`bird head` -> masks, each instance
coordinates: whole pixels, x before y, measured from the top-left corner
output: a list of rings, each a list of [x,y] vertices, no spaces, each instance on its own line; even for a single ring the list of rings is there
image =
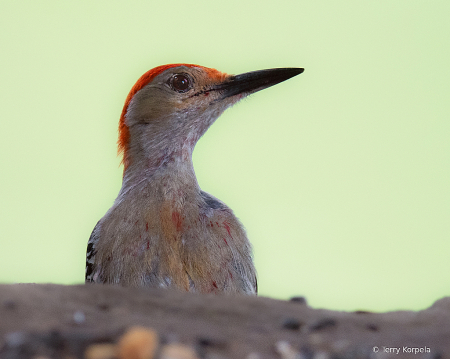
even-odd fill
[[[197,141],[220,115],[226,109],[248,95],[286,80],[303,72],[303,68],[281,68],[257,71],[236,75],[229,75],[214,69],[192,64],[173,64],[160,66],[150,70],[140,77],[129,93],[122,112],[119,125],[119,153],[123,153],[124,172],[135,160],[141,159],[148,162],[146,166],[153,167],[169,162],[178,158],[190,157]]]

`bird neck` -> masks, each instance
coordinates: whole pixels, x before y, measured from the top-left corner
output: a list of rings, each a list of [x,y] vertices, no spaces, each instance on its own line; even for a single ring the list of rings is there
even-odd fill
[[[132,189],[138,187],[159,187],[163,188],[171,187],[186,190],[192,190],[199,191],[199,186],[195,174],[192,159],[193,148],[195,144],[191,140],[178,146],[174,146],[155,149],[151,151],[140,151],[133,153],[133,157],[130,158],[128,166],[124,169],[124,173],[122,187],[119,196],[124,196]]]

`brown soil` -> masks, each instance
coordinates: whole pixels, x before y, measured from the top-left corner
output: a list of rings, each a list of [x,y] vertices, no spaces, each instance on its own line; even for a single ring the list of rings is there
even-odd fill
[[[140,357],[129,354],[87,355],[87,348],[96,349],[95,344],[102,343],[117,344],[129,328],[139,326],[154,329],[149,335],[157,334],[156,355],[147,354],[141,358],[183,358],[183,354],[174,354],[178,349],[169,348],[168,343],[185,344],[190,351],[190,357],[207,358],[236,358],[259,359],[269,358],[294,359],[394,358],[435,359],[450,358],[450,297],[442,299],[426,310],[417,312],[403,311],[384,313],[346,312],[312,309],[300,297],[290,301],[275,300],[261,297],[199,295],[166,290],[128,288],[97,285],[64,286],[60,285],[17,284],[13,285],[0,285],[0,358],[104,358],[118,356],[125,358]]]

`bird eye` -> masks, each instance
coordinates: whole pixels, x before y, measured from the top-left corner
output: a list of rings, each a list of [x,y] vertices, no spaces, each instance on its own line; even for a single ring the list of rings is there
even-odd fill
[[[189,77],[183,74],[175,74],[171,79],[170,84],[171,82],[171,87],[176,91],[180,93],[182,93],[186,92],[191,89],[192,86],[191,81]]]

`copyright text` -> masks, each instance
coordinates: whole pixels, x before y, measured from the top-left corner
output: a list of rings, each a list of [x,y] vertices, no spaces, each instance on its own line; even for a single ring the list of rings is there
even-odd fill
[[[423,347],[408,347],[410,346],[396,347],[383,346],[377,347],[379,346],[374,346],[373,348],[373,352],[376,353],[380,352],[383,353],[389,353],[393,354],[408,353],[414,354],[425,353],[429,353],[431,352],[430,348],[425,346]]]

